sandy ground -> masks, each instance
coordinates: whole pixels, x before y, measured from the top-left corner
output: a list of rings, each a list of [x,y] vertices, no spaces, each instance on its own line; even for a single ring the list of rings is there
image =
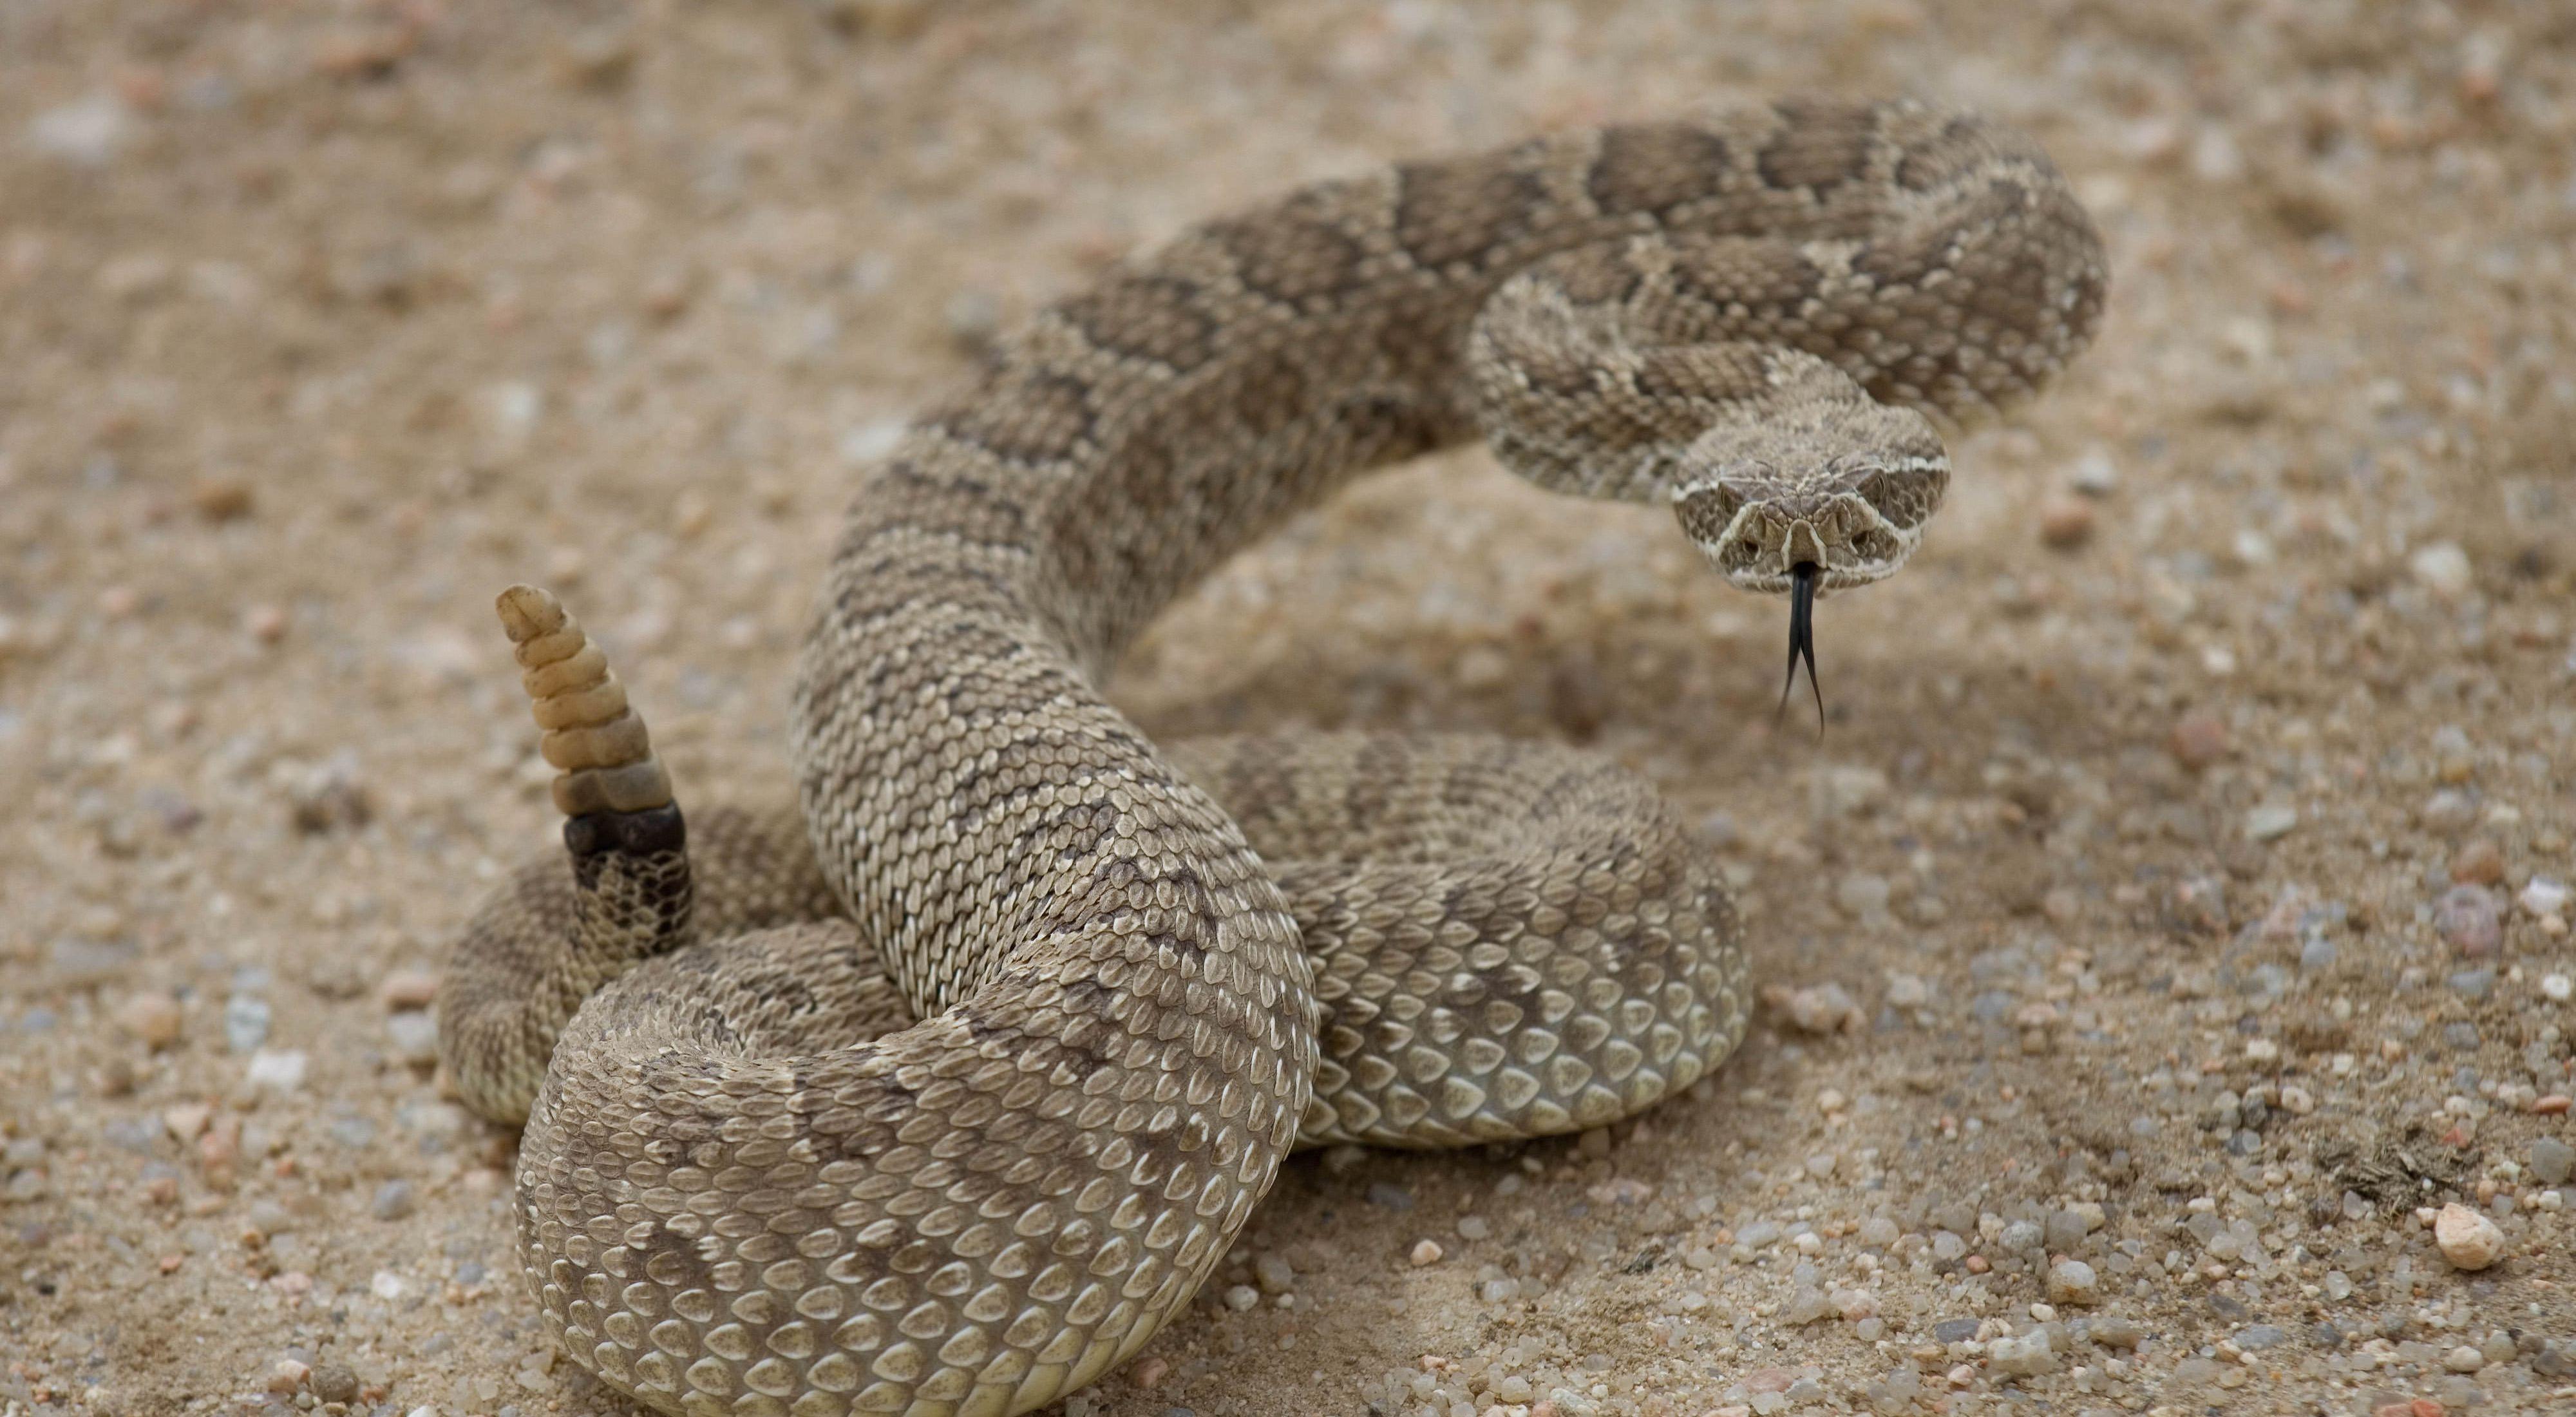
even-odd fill
[[[488,604],[515,577],[554,584],[614,650],[698,799],[781,784],[784,683],[839,503],[906,410],[960,375],[977,340],[1128,248],[1293,181],[1542,129],[1826,86],[1967,101],[2031,127],[2073,175],[2111,241],[2116,296],[2102,343],[2042,406],[1960,442],[1955,496],[1911,570],[1822,614],[1829,727],[1773,726],[1783,609],[1726,591],[1653,511],[1551,501],[1467,451],[1372,483],[1227,571],[1137,650],[1116,690],[1155,732],[1302,724],[1431,725],[1587,740],[1653,776],[1697,816],[1742,894],[1771,1007],[1725,1073],[1631,1127],[1503,1154],[1299,1158],[1197,1307],[1068,1414],[1920,1412],[2572,1410],[2576,1328],[2567,926],[2576,761],[2570,249],[2576,230],[2576,14],[2563,6],[2341,3],[1225,4],[165,3],[23,0],[0,7],[0,1412],[499,1414],[616,1409],[548,1346],[508,1260],[509,1137],[444,1102],[426,1055],[428,970],[494,875],[551,838],[530,731]],[[2456,1270],[2426,1220],[2448,1202],[2492,1224],[2490,1267]]]

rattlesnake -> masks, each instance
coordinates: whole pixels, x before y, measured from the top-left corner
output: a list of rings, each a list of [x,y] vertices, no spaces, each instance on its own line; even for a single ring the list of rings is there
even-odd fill
[[[1428,1146],[1566,1132],[1628,1115],[1704,1075],[1746,1028],[1746,967],[1728,897],[1656,794],[1618,768],[1554,746],[1385,734],[1246,740],[1165,751],[1108,705],[1095,685],[1156,610],[1237,548],[1363,471],[1483,432],[1506,463],[1547,487],[1672,504],[1687,535],[1737,584],[1811,597],[1888,574],[1911,552],[1949,477],[1940,439],[1918,409],[1968,415],[2034,391],[2092,337],[2106,280],[2099,237],[2043,153],[2019,135],[1925,104],[1799,101],[1696,120],[1575,132],[1321,184],[1186,234],[1042,313],[911,431],[860,491],[833,559],[794,692],[801,806],[700,812],[684,828],[666,776],[604,658],[547,594],[519,587],[501,602],[556,767],[571,862],[536,862],[486,906],[459,949],[441,1013],[442,1055],[465,1098],[491,1118],[525,1122],[517,1194],[521,1256],[543,1317],[572,1359],[659,1410],[696,1413],[1020,1413],[1090,1381],[1136,1349],[1191,1297],[1301,1139]]]

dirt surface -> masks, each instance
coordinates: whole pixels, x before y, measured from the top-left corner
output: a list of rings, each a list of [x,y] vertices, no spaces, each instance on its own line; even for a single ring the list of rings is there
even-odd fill
[[[1231,568],[1154,631],[1115,688],[1154,732],[1312,724],[1474,728],[1587,741],[1650,774],[1696,815],[1741,893],[1770,1006],[1733,1065],[1635,1126],[1501,1153],[1300,1157],[1197,1306],[1068,1414],[1920,1412],[2566,1410],[2576,1401],[2568,913],[2576,737],[2571,237],[2576,237],[2576,25],[2565,6],[2333,3],[1199,5],[183,3],[22,0],[0,7],[0,1310],[0,1411],[526,1414],[617,1409],[545,1340],[508,1257],[511,1140],[444,1101],[426,1051],[431,970],[480,891],[553,831],[491,594],[519,577],[551,583],[612,648],[693,800],[780,789],[785,680],[841,500],[906,411],[962,375],[977,341],[1125,250],[1292,182],[1531,131],[1807,90],[1911,91],[1988,108],[2040,134],[2101,220],[2116,272],[2102,343],[2039,407],[1958,441],[1954,498],[1907,573],[1821,610],[1828,727],[1774,718],[1785,608],[1727,591],[1654,511],[1554,501],[1466,451],[1371,483]],[[2492,1265],[2455,1269],[2428,1220],[2491,1224]]]

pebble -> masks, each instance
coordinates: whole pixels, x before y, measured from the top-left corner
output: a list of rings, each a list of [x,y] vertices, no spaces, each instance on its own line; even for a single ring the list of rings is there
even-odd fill
[[[292,1394],[302,1387],[310,1374],[310,1366],[294,1358],[279,1359],[270,1369],[265,1378],[265,1387],[270,1392],[281,1395]]]
[[[351,1403],[359,1397],[360,1381],[355,1371],[345,1364],[326,1360],[315,1365],[310,1372],[309,1386],[316,1399],[322,1402]]]
[[[2562,914],[2570,901],[2571,895],[2569,886],[2550,878],[2533,876],[2515,899],[2524,912],[2536,918]]]
[[[2024,1377],[2044,1375],[2056,1370],[2057,1362],[2047,1330],[2040,1327],[2025,1335],[1995,1339],[1988,1346],[1988,1360],[1990,1368],[2007,1376]]]
[[[2481,838],[2468,842],[2454,857],[2449,868],[2450,879],[2458,884],[2492,885],[2503,879],[2506,865],[2501,850],[2493,841]]]
[[[1839,984],[1827,983],[1784,990],[1765,990],[1765,1000],[1785,1014],[1789,1023],[1801,1032],[1820,1035],[1860,1031],[1867,1020],[1856,999]]]
[[[404,1062],[417,1065],[433,1064],[437,1059],[438,1034],[436,1019],[424,1011],[406,1011],[390,1015],[386,1020],[386,1031],[395,1055]]]
[[[2169,734],[2168,748],[2174,758],[2184,767],[2197,770],[2211,766],[2225,756],[2230,746],[2230,734],[2222,721],[2209,714],[2190,714],[2179,720]]]
[[[272,1020],[272,1007],[264,996],[247,993],[235,993],[227,999],[224,1012],[224,1027],[228,1045],[234,1053],[251,1053],[267,1040]]]
[[[2576,978],[2562,972],[2553,972],[2543,975],[2540,982],[2541,993],[2551,1001],[2564,1003],[2576,997]]]
[[[2092,1267],[2082,1261],[2067,1259],[2059,1261],[2050,1268],[2047,1284],[2047,1292],[2052,1302],[2074,1306],[2090,1305],[2099,1298],[2098,1279]]]
[[[1262,1292],[1275,1295],[1289,1291],[1293,1286],[1296,1274],[1288,1261],[1278,1255],[1266,1253],[1256,1257],[1253,1263],[1255,1281]]]
[[[273,1050],[263,1049],[254,1053],[245,1072],[246,1081],[253,1086],[281,1092],[295,1091],[303,1085],[308,1068],[308,1054],[303,1050]]]
[[[2455,543],[2444,541],[2420,548],[2409,557],[2409,570],[2417,581],[2436,594],[2448,598],[2455,598],[2465,593],[2472,585],[2472,567],[2466,552]]]
[[[1411,1210],[1415,1205],[1415,1199],[1409,1191],[1402,1187],[1387,1182],[1374,1182],[1367,1187],[1366,1196],[1368,1203],[1391,1211],[1402,1212]]]
[[[2568,1180],[2572,1172],[2576,1172],[2576,1148],[2553,1137],[2542,1137],[2533,1142],[2528,1155],[2530,1169],[2539,1180],[2548,1185],[2558,1185]]]
[[[2118,489],[2119,475],[2116,465],[2106,452],[2096,449],[2081,455],[2069,469],[2068,480],[2077,491],[2096,498],[2107,497]]]
[[[178,1040],[182,1031],[183,1013],[176,999],[161,991],[145,991],[131,996],[119,1006],[116,1015],[117,1025],[130,1036],[155,1050],[168,1047]]]
[[[2478,885],[2456,885],[2442,895],[2433,908],[2433,924],[2440,937],[2462,956],[2476,958],[2492,954],[2501,942],[2501,913],[2493,893]]]
[[[2484,1354],[2475,1346],[2463,1344],[2450,1349],[2444,1356],[2443,1365],[2450,1371],[2460,1373],[2474,1373],[2483,1368],[2486,1362]]]
[[[2093,1320],[2088,1330],[2093,1341],[2105,1347],[2126,1350],[2134,1350],[2144,1338],[2144,1331],[2132,1320],[2118,1315],[2107,1315]]]
[[[2476,802],[2466,793],[2453,789],[2443,789],[2433,794],[2418,812],[2419,819],[2428,829],[2447,834],[2464,830],[2476,821],[2478,814]]]
[[[1227,1307],[1237,1312],[1249,1311],[1260,1303],[1260,1292],[1251,1285],[1238,1284],[1227,1288],[1222,1295],[1222,1300]]]
[[[2042,506],[2039,516],[2040,535],[2044,544],[2057,550],[2073,550],[2086,544],[2094,534],[2097,518],[2093,502],[2081,497],[2060,495],[2049,498]]]
[[[413,1185],[406,1179],[394,1179],[383,1182],[376,1190],[370,1202],[370,1213],[376,1220],[395,1221],[408,1217],[414,1209],[415,1197]]]
[[[2464,1205],[2452,1203],[2443,1207],[2435,1221],[2435,1242],[2446,1260],[2458,1269],[2473,1271],[2488,1268],[2502,1255],[2506,1240],[2500,1228],[2483,1214]]]
[[[1437,1241],[1426,1238],[1416,1242],[1410,1251],[1409,1260],[1414,1267],[1424,1267],[1437,1263],[1444,1257],[1445,1251]]]
[[[123,147],[131,131],[128,111],[115,95],[102,91],[39,113],[27,126],[27,145],[47,157],[78,166],[98,168],[110,162]]]
[[[435,1001],[442,977],[434,971],[412,969],[397,971],[387,976],[379,987],[378,998],[383,1007],[390,1011],[425,1009]]]
[[[2275,840],[2287,834],[2299,824],[2299,814],[2295,806],[2280,804],[2268,804],[2253,808],[2247,815],[2245,831],[2250,841],[2265,842]]]
[[[1854,872],[1844,876],[1836,886],[1835,899],[1837,907],[1846,915],[1856,919],[1872,919],[1887,914],[1891,893],[1891,884],[1886,877],[1864,872]]]

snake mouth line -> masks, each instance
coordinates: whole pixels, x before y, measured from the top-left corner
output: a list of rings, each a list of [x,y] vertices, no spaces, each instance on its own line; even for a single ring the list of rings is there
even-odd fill
[[[1815,659],[1813,611],[1822,569],[1816,562],[1800,561],[1791,568],[1791,609],[1786,678],[1779,706],[1775,713],[1775,723],[1783,716],[1794,686],[1800,661],[1804,659],[1818,714],[1818,730],[1821,736],[1826,723]]]

